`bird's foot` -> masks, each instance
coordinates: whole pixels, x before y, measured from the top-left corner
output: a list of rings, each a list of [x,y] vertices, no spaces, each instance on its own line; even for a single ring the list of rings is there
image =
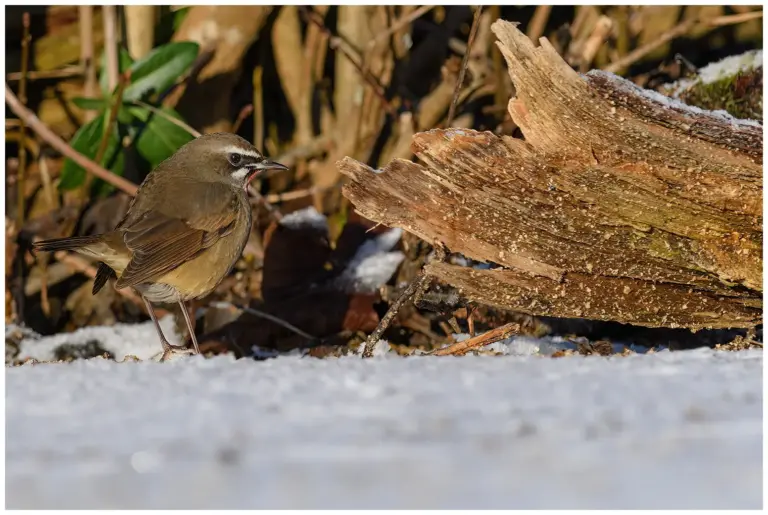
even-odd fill
[[[197,354],[194,349],[189,349],[183,346],[178,346],[172,345],[166,342],[163,342],[163,353],[159,361],[161,362],[165,362],[185,356],[193,355]]]

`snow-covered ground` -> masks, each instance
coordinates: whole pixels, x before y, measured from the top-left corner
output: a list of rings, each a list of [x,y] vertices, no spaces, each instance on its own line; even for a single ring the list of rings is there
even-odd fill
[[[559,359],[535,356],[395,357],[319,359],[288,356],[264,361],[190,358],[163,364],[150,361],[118,363],[101,359],[55,364],[28,365],[6,369],[6,502],[8,508],[696,508],[761,508],[762,500],[762,351],[722,352],[699,350],[606,358],[573,356]]]

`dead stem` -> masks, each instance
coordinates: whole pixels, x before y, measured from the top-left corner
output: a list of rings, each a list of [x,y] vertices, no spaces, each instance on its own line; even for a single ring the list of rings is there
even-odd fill
[[[133,100],[131,103],[146,109],[155,115],[160,116],[160,117],[181,128],[196,138],[202,135],[201,133],[183,121],[171,115],[164,111],[142,101],[138,100]]]
[[[680,37],[688,33],[699,24],[712,28],[741,23],[763,17],[762,11],[755,11],[753,12],[724,16],[720,16],[702,20],[699,16],[695,16],[687,20],[682,22],[663,34],[658,38],[636,49],[620,59],[606,66],[604,70],[614,73],[618,73],[624,70],[650,53],[659,47],[676,38]]]
[[[29,70],[26,75],[28,81],[40,80],[63,79],[67,79],[79,77],[83,75],[83,68],[79,65],[75,66],[71,66],[60,69],[50,70],[43,70],[37,71],[33,70]],[[6,80],[10,82],[15,82],[20,80],[22,76],[21,72],[14,72],[6,74]]]
[[[405,27],[431,10],[436,6],[434,5],[425,5],[427,6],[422,6],[415,10],[401,17],[397,20],[385,31],[379,34],[368,43],[369,49],[375,48],[376,44],[390,36]]]
[[[21,121],[18,156],[19,162],[17,176],[17,220],[19,228],[23,225],[25,214],[25,196],[27,153],[25,141],[26,135],[26,127],[23,119]],[[27,78],[29,58],[30,30],[30,25],[29,12],[24,12],[22,18],[23,32],[21,44],[22,51],[21,64],[21,77],[19,85],[19,99],[22,105],[26,105],[27,99],[26,91],[27,87]]]
[[[5,89],[5,100],[12,112],[25,122],[27,126],[40,136],[44,140],[63,155],[69,158],[89,172],[130,195],[135,195],[138,189],[135,184],[109,171],[74,149],[52,131],[31,111],[21,104],[6,82]]]
[[[254,104],[248,104],[241,109],[235,122],[233,125],[232,132],[237,133],[243,122],[248,116],[254,112]]]
[[[448,117],[446,121],[446,127],[450,127],[455,115],[456,108],[466,72],[471,52],[471,48],[475,38],[479,24],[480,15],[481,15],[483,7],[482,6],[478,6],[475,11],[473,20],[468,40],[466,51],[463,57],[461,67],[453,94],[453,98],[449,110]]]
[[[422,270],[418,275],[394,303],[390,307],[376,328],[366,340],[362,358],[369,358],[373,356],[373,351],[377,343],[381,337],[401,308],[408,300],[418,292],[424,292],[428,287],[430,277],[426,275]]]
[[[110,139],[112,127],[116,121],[120,106],[122,102],[123,93],[125,88],[130,82],[130,71],[127,71],[125,74],[120,76],[117,89],[113,97],[103,135],[96,153],[95,160],[97,163],[101,163],[106,152]]]
[[[85,97],[93,97],[97,95],[97,82],[94,45],[93,36],[93,6],[79,6],[80,42],[81,48],[79,73],[84,74],[85,78],[83,93]],[[95,111],[86,111],[84,117],[85,122],[93,120],[97,114]]]
[[[263,101],[262,74],[264,69],[260,66],[258,66],[254,69],[252,78],[253,84],[253,101],[254,117],[253,121],[254,125],[254,139],[253,144],[259,151],[263,152],[264,138],[264,124]]]
[[[307,333],[293,325],[271,314],[246,306],[239,305],[226,301],[217,301],[210,304],[211,307],[228,308],[234,308],[261,318],[269,320],[309,340],[317,340],[317,338]]]
[[[367,338],[362,356],[364,358],[369,358],[373,356],[373,351],[377,343],[383,334],[406,301],[413,297],[417,303],[426,292],[430,285],[432,278],[422,269],[396,301],[392,304],[371,335]],[[436,260],[441,262],[445,260],[447,255],[445,249],[442,244],[436,244],[434,248],[435,256]]]
[[[102,7],[103,13],[104,41],[104,49],[106,60],[106,66],[109,92],[113,92],[118,83],[119,77],[118,50],[116,30],[117,30],[117,23],[116,6],[112,5],[106,5]]]
[[[354,50],[350,46],[343,37],[334,35],[324,24],[317,14],[304,7],[300,10],[304,15],[306,21],[316,25],[320,30],[328,36],[329,40],[329,47],[333,50],[339,50],[349,61],[361,75],[381,101],[388,113],[392,116],[397,116],[397,111],[393,105],[387,100],[384,87],[374,75],[369,71],[364,70],[360,62],[360,57],[353,55]]]
[[[512,335],[519,333],[521,326],[517,323],[509,323],[502,326],[477,336],[467,339],[463,341],[454,343],[446,347],[429,352],[427,355],[439,356],[454,355],[461,355],[471,350],[483,347],[507,338]]]
[[[535,43],[537,42],[539,38],[543,35],[551,12],[552,6],[546,5],[539,5],[536,10],[528,26],[527,36]]]

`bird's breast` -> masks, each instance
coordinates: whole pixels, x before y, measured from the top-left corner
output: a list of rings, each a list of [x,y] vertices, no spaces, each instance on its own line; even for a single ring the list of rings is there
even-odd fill
[[[238,217],[232,232],[222,237],[210,247],[199,253],[195,258],[184,263],[155,281],[174,288],[181,296],[183,300],[188,300],[202,297],[213,291],[229,272],[239,258],[245,246],[250,232],[251,220],[250,205],[248,211],[242,215]]]

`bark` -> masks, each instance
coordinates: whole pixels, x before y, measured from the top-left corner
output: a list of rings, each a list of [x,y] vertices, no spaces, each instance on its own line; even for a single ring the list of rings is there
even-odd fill
[[[525,136],[525,141],[462,129],[436,130],[415,134],[411,148],[423,164],[396,159],[379,172],[347,157],[338,163],[340,170],[351,178],[344,191],[362,215],[386,225],[401,227],[426,240],[443,242],[446,247],[475,260],[501,265],[502,270],[481,270],[433,263],[426,271],[457,287],[473,300],[535,315],[590,318],[653,326],[701,328],[746,327],[760,322],[762,302],[762,125],[694,109],[638,87],[604,71],[580,76],[569,67],[544,38],[538,48],[510,22],[497,21],[493,26],[518,96],[509,103],[510,114]]]

